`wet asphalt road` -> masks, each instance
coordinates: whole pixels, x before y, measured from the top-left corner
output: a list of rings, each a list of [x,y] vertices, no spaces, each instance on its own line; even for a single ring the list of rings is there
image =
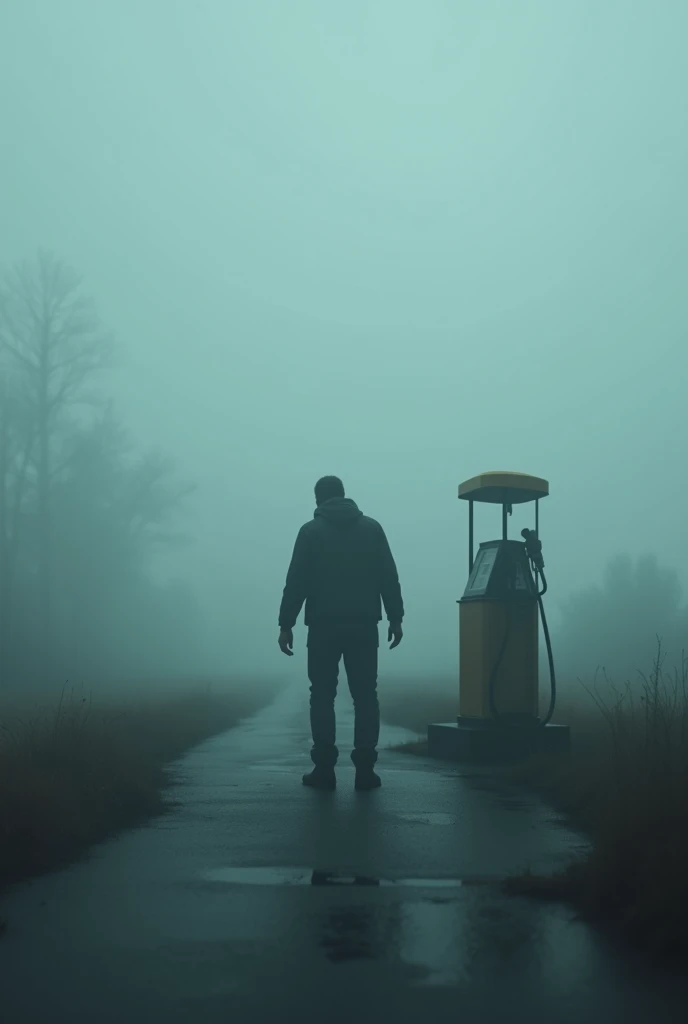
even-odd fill
[[[459,1020],[468,1022],[529,1021],[684,1021],[688,985],[670,977],[661,978],[617,951],[565,909],[502,896],[498,879],[521,869],[552,870],[568,862],[583,843],[537,800],[510,790],[494,774],[428,762],[381,750],[382,791],[356,795],[348,756],[353,728],[348,693],[339,697],[340,782],[336,794],[315,793],[300,786],[300,774],[308,768],[307,691],[298,685],[242,726],[204,744],[179,763],[179,784],[170,795],[179,803],[168,816],[99,847],[88,861],[14,891],[5,898],[0,912],[9,925],[0,946],[0,1002],[4,1024],[23,1022],[162,1022],[297,1021],[304,1022]],[[383,746],[405,737],[401,730],[383,729]]]

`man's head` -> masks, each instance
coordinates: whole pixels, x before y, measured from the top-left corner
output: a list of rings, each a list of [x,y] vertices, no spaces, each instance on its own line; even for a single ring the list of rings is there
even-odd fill
[[[345,496],[344,486],[341,480],[335,476],[324,476],[315,483],[315,495],[316,505],[319,506],[325,502],[333,498],[341,498]]]

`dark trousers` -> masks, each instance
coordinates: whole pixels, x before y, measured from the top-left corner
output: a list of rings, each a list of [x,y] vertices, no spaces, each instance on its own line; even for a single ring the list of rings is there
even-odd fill
[[[339,662],[343,658],[349,687],[354,703],[355,717],[354,749],[350,757],[357,767],[371,766],[376,763],[380,723],[377,690],[378,651],[379,639],[377,622],[360,626],[310,625],[308,635],[308,674],[310,682],[310,714],[313,743],[311,757],[315,765],[334,766],[339,752],[335,744],[336,728],[334,704],[338,682]]]

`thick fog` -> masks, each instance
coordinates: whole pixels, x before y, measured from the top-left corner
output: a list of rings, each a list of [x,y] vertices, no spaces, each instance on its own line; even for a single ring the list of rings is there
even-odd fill
[[[5,0],[0,11],[0,262],[8,268],[45,248],[79,274],[117,353],[99,383],[137,447],[173,458],[179,481],[195,483],[176,524],[188,540],[161,547],[149,567],[157,583],[192,587],[201,633],[185,671],[292,675],[303,672],[304,629],[296,632],[297,658],[287,662],[277,650],[277,610],[296,531],[314,513],[313,484],[324,473],[338,474],[364,512],[382,521],[397,561],[407,610],[405,643],[382,657],[382,673],[421,677],[457,671],[457,606],[467,575],[467,508],[456,499],[458,482],[485,470],[510,469],[548,478],[552,493],[541,505],[541,534],[548,573],[550,615],[565,650],[565,617],[572,596],[603,581],[612,557],[653,555],[685,584],[687,299],[688,212],[686,115],[688,6],[681,0],[501,0],[355,0],[350,4],[272,0]],[[476,540],[499,536],[499,508],[476,508]],[[510,534],[532,523],[532,507],[514,508]],[[641,620],[649,638],[666,624],[660,609]],[[628,619],[617,638],[637,633],[638,623]]]

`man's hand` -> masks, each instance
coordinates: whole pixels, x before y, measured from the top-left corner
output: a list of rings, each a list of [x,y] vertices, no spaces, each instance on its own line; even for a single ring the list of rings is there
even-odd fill
[[[401,623],[391,623],[390,621],[388,632],[388,640],[390,642],[390,650],[396,648],[400,643],[403,637],[403,632]]]
[[[278,640],[278,643],[281,651],[286,655],[293,656],[293,631],[290,629],[281,629]]]

